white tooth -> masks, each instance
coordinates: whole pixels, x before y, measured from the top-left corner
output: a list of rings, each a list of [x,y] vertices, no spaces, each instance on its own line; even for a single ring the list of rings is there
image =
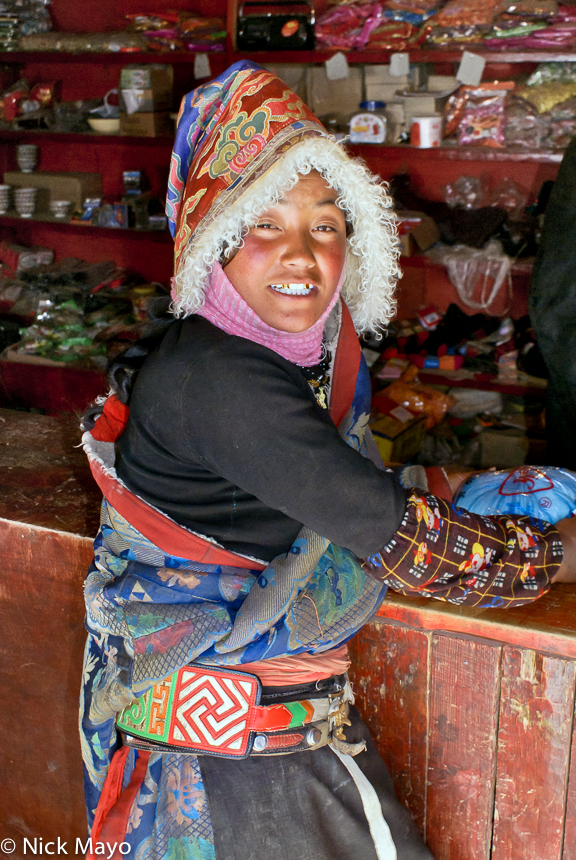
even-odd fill
[[[313,285],[303,284],[271,284],[271,288],[278,292],[288,295],[307,295],[313,290]]]

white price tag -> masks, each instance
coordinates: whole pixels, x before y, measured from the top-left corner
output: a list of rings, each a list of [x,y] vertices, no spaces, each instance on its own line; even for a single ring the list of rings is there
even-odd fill
[[[349,76],[349,67],[347,59],[344,53],[339,52],[325,62],[326,75],[329,80],[338,80],[347,79]]]
[[[410,70],[409,53],[393,53],[390,58],[389,69],[390,76],[398,77],[408,75]]]
[[[462,57],[457,73],[456,77],[459,82],[466,85],[476,86],[481,83],[482,76],[486,62],[484,58],[464,50]]]
[[[212,74],[208,54],[204,53],[198,53],[195,55],[194,66],[194,76],[196,80],[204,78],[211,77]]]

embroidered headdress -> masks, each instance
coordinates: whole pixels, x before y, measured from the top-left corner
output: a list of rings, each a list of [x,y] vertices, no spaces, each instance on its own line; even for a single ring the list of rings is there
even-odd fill
[[[296,184],[299,176],[316,169],[338,194],[338,202],[352,226],[342,294],[350,310],[357,330],[378,330],[388,322],[394,311],[393,290],[398,277],[396,232],[391,203],[384,186],[358,160],[352,159],[324,128],[303,101],[275,75],[249,61],[239,61],[214,80],[185,95],[181,105],[168,185],[167,212],[175,242],[174,311],[178,316],[196,312],[202,307],[208,277],[215,263],[240,246],[246,229],[256,223],[259,216]]]

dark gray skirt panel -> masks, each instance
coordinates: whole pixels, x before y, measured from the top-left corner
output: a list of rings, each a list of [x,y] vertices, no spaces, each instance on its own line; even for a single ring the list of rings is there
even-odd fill
[[[328,746],[315,751],[279,756],[256,756],[237,761],[208,756],[198,756],[214,832],[216,860],[378,860],[358,789],[348,771]],[[396,847],[398,860],[434,860],[413,823],[409,813],[396,798],[390,776],[371,738],[368,730],[355,708],[351,708],[351,726],[345,729],[346,741],[353,743],[366,739],[367,749],[354,759],[376,790]]]

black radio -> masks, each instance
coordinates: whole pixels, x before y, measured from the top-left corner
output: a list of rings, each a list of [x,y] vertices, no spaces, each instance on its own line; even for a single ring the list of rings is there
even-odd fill
[[[268,50],[313,50],[315,43],[314,29],[315,13],[313,3],[308,0],[254,0],[245,0],[240,7],[238,15],[237,48],[245,51]]]

